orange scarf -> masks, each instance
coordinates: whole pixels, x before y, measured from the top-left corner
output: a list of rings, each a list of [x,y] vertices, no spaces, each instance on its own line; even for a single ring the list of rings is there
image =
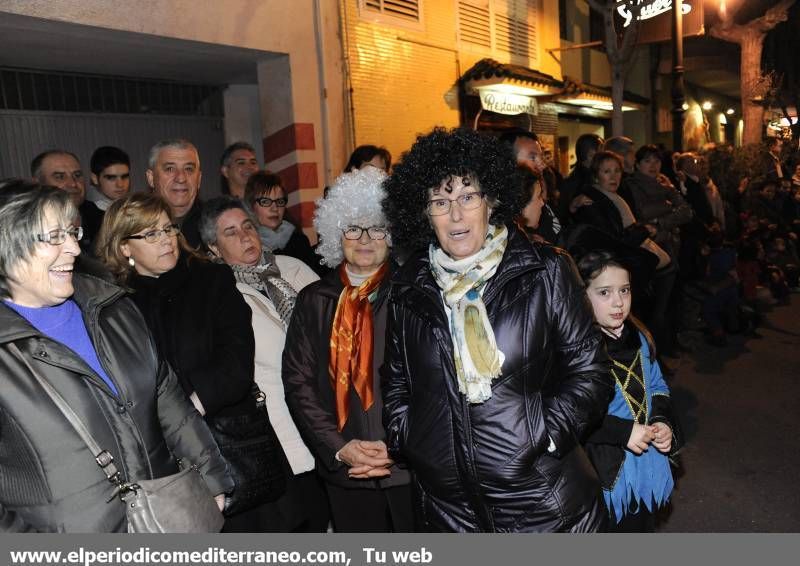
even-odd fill
[[[378,270],[358,287],[351,286],[343,261],[338,270],[344,287],[339,298],[333,322],[330,341],[329,377],[335,393],[338,431],[342,431],[349,415],[348,394],[351,382],[359,397],[364,411],[368,410],[373,404],[373,317],[369,296],[378,288],[387,272],[389,263],[384,263]]]

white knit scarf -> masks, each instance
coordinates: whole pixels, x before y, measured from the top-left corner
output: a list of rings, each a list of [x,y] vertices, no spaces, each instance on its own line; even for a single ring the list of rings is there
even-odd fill
[[[492,397],[491,381],[500,375],[504,356],[497,346],[493,330],[489,321],[482,297],[482,291],[485,284],[495,273],[507,246],[508,232],[505,226],[489,226],[487,237],[480,250],[474,255],[458,260],[451,259],[441,248],[431,245],[429,249],[429,256],[433,275],[443,294],[444,300],[450,310],[450,326],[454,349],[454,355],[459,391],[465,394],[469,403],[481,403]]]

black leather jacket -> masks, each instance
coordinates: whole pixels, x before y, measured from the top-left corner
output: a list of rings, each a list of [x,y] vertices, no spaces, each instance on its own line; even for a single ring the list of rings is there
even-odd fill
[[[492,397],[482,404],[469,404],[458,390],[449,325],[438,286],[432,277],[427,254],[412,257],[392,283],[385,364],[383,368],[384,418],[390,450],[406,458],[415,473],[424,525],[427,530],[508,532],[517,531],[597,531],[604,521],[597,476],[577,440],[602,418],[613,392],[605,351],[577,273],[569,256],[556,248],[531,244],[519,231],[510,228],[508,247],[497,270],[486,286],[483,297],[498,346],[505,355],[501,376],[492,383]],[[551,438],[556,451],[548,451]]]
[[[74,351],[40,333],[18,314],[0,302],[0,372],[3,382],[0,392],[0,532],[41,531],[88,532],[124,532],[127,526],[123,503],[111,496],[114,488],[94,461],[93,454],[36,382],[25,365],[6,346],[14,342],[32,367],[53,385],[83,421],[99,444],[111,453],[124,477],[132,480],[166,476],[177,471],[175,458],[186,458],[199,467],[212,494],[231,491],[233,483],[211,433],[182,390],[169,366],[160,360],[143,317],[120,288],[92,277],[74,274],[74,299],[81,309],[88,332],[105,371],[120,393],[116,397],[105,383]]]

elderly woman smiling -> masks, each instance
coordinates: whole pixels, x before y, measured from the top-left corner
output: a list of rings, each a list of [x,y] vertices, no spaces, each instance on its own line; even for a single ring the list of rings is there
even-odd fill
[[[506,226],[520,211],[522,198],[511,151],[497,141],[469,131],[437,129],[418,139],[387,180],[384,207],[394,237],[405,249],[424,249],[408,260],[394,279],[390,299],[384,378],[384,416],[390,453],[406,456],[419,483],[419,507],[426,531],[595,531],[603,524],[599,482],[578,440],[604,413],[612,391],[600,336],[570,258],[552,247],[533,244],[516,228]]]
[[[93,277],[73,273],[82,231],[75,223],[79,215],[67,192],[18,180],[0,187],[0,311],[0,440],[0,531],[124,532],[127,526],[124,505],[115,499],[114,489],[89,448],[36,381],[33,371],[52,385],[84,423],[98,443],[109,452],[127,480],[151,479],[178,472],[176,458],[184,458],[199,467],[212,494],[230,491],[234,486],[211,434],[182,391],[175,374],[160,358],[144,319],[122,289]]]
[[[277,256],[262,248],[255,220],[239,199],[226,196],[206,201],[200,221],[200,232],[202,240],[219,261],[229,265],[237,281],[235,285],[252,311],[252,325],[255,338],[255,381],[265,394],[269,417],[291,468],[286,494],[271,506],[280,531],[325,532],[330,517],[323,487],[314,471],[314,458],[304,443],[289,413],[281,377],[281,358],[288,326],[299,290],[320,278],[300,260],[284,255]]]
[[[382,401],[378,370],[383,361],[387,293],[389,280],[389,241],[380,204],[385,173],[373,166],[341,175],[324,198],[319,201],[314,223],[321,240],[317,250],[326,265],[338,268],[300,292],[287,335],[282,368],[287,400],[300,430],[317,459],[317,467],[327,486],[335,530],[339,532],[411,531],[412,527],[411,502],[408,473],[396,467],[387,453],[381,417]]]

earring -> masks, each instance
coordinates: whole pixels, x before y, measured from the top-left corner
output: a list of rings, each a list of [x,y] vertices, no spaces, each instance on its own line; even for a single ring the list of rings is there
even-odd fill
[[[132,256],[128,258],[128,262],[129,264],[132,268],[135,267],[135,261],[133,257]]]

